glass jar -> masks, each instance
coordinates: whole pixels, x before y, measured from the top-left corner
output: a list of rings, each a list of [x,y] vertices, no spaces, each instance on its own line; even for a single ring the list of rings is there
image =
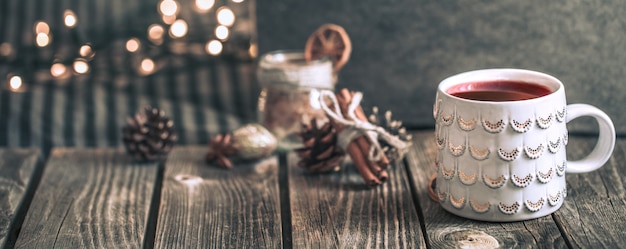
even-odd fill
[[[257,73],[258,81],[263,88],[259,97],[258,106],[259,122],[275,135],[278,140],[278,146],[283,149],[290,149],[300,147],[302,143],[297,134],[302,128],[302,124],[309,124],[313,118],[320,122],[328,120],[319,103],[319,89],[333,90],[334,86],[331,60],[327,58],[307,62],[302,51],[283,50],[270,52],[261,57]]]

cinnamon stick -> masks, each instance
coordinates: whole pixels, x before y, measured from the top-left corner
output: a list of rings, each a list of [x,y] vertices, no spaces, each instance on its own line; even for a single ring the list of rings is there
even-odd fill
[[[346,150],[350,157],[353,161],[353,163],[364,180],[368,186],[375,186],[381,184],[379,177],[375,173],[371,171],[367,165],[367,154],[364,155],[356,143],[350,142]],[[342,132],[346,127],[336,122],[332,119],[330,119],[331,125],[336,129],[338,133]]]
[[[369,153],[371,145],[365,136],[361,135],[349,143],[348,150],[350,155],[353,160],[355,165],[363,177],[369,185],[377,185],[385,181],[389,177],[386,171],[386,167],[388,163],[381,165],[385,160],[388,161],[386,158],[380,162],[377,162],[369,160]],[[343,116],[348,116],[347,112],[349,103],[351,102],[354,94],[346,89],[342,89],[337,97],[337,100]],[[355,114],[365,117],[362,108],[358,107],[357,110],[360,110],[360,114],[356,113]],[[372,181],[372,175],[375,176],[376,180]],[[357,116],[360,119],[367,122],[367,120]]]
[[[348,103],[350,103],[355,93],[348,90],[344,88],[340,91],[340,95],[345,101],[345,106],[340,106],[345,117],[347,114]],[[364,136],[360,136],[362,137],[357,138],[357,141],[361,147],[361,148],[365,153],[369,154],[369,149],[370,151],[371,146],[368,141]],[[355,115],[360,121],[369,122],[361,106],[358,106],[355,110]],[[383,152],[381,158],[378,162],[380,164],[381,168],[386,169],[390,163],[389,160]]]
[[[381,182],[385,182],[388,178],[388,172],[385,170],[383,170],[379,173],[378,178]]]
[[[362,107],[358,106],[355,110],[355,115],[359,120],[363,121],[368,122],[367,116],[365,114]],[[382,154],[379,163],[386,169],[390,163],[389,159],[387,157],[383,152]],[[340,93],[343,96],[350,96],[350,100],[354,95],[355,93],[350,91],[347,89],[343,88]],[[368,153],[369,151],[369,146],[367,149]],[[349,100],[348,103],[350,102]]]
[[[350,143],[347,150],[348,153],[352,159],[355,166],[365,181],[369,186],[375,186],[381,184],[381,182],[377,176],[368,168],[366,156],[363,155],[360,149],[356,144]]]
[[[358,137],[360,138],[355,139],[355,141],[363,154],[365,158],[369,158],[369,150],[371,146],[369,144],[367,140],[363,137]],[[367,160],[369,168],[377,175],[379,175],[381,171],[385,171],[385,168],[380,165],[379,164],[379,163],[373,161]]]

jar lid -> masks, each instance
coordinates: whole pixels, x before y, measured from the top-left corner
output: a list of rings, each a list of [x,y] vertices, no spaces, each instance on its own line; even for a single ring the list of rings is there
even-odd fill
[[[333,80],[332,61],[326,57],[318,60],[306,61],[303,51],[289,50],[280,50],[264,54],[261,58],[257,72],[258,79],[261,85],[278,85],[304,87],[333,89]]]

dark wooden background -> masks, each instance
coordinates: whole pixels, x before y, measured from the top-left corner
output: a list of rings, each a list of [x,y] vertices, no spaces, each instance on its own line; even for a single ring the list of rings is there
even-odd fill
[[[437,84],[447,76],[468,70],[498,67],[513,67],[541,71],[555,76],[564,82],[569,103],[586,103],[595,105],[606,111],[615,122],[618,132],[626,133],[626,116],[621,113],[626,97],[624,64],[626,60],[626,2],[617,0],[602,1],[594,0],[518,1],[514,0],[492,1],[468,0],[464,1],[388,0],[327,0],[307,1],[285,0],[264,0],[257,4],[258,31],[260,52],[289,48],[303,48],[308,35],[323,23],[330,22],[344,26],[354,42],[351,60],[341,72],[339,86],[364,91],[366,105],[378,105],[385,109],[390,109],[411,127],[430,127],[434,125],[431,108]],[[570,131],[595,132],[595,124],[584,120],[572,122]]]

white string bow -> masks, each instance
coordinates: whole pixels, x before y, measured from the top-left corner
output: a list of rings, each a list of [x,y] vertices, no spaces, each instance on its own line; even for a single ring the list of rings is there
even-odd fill
[[[401,140],[397,137],[389,133],[383,128],[357,118],[355,111],[358,108],[363,97],[361,92],[356,92],[349,104],[347,112],[348,117],[344,118],[341,112],[336,96],[332,91],[326,90],[321,90],[319,100],[322,108],[328,116],[338,123],[347,126],[344,130],[338,134],[338,145],[345,150],[351,141],[359,135],[364,134],[372,145],[368,154],[368,159],[372,161],[379,161],[384,153],[378,141],[378,136],[401,152],[408,150],[408,144]],[[334,108],[332,111],[326,103],[326,98],[330,99]]]

